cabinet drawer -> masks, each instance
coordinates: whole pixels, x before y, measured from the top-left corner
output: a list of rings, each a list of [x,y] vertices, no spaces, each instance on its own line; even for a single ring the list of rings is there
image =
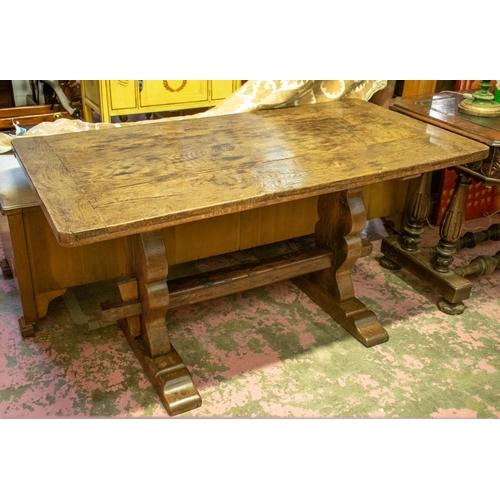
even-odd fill
[[[137,108],[136,87],[136,80],[109,80],[110,107],[114,110]]]
[[[140,91],[140,103],[141,107],[153,106],[204,101],[208,100],[208,81],[186,80],[144,80],[142,91]]]

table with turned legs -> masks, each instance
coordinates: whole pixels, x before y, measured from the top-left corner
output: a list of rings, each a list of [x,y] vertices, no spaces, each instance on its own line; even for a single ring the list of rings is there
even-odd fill
[[[488,147],[488,158],[480,161],[466,162],[453,168],[457,174],[455,186],[439,228],[440,232],[439,244],[431,248],[422,248],[420,244],[420,236],[429,213],[431,173],[424,173],[408,204],[407,223],[402,234],[384,238],[381,249],[384,257],[381,262],[384,267],[391,269],[405,268],[417,276],[440,295],[437,304],[440,310],[448,314],[461,314],[465,308],[463,301],[471,295],[472,283],[466,276],[475,275],[479,276],[489,274],[500,268],[500,251],[493,255],[484,255],[477,257],[467,265],[453,267],[454,256],[459,249],[466,247],[472,248],[487,240],[500,241],[500,224],[494,224],[484,231],[462,234],[465,217],[468,190],[473,180],[489,188],[500,185],[500,117],[476,116],[462,113],[458,105],[465,99],[462,94],[444,92],[433,96],[410,98],[396,98],[391,105],[391,109],[407,116],[415,118],[425,123],[437,126],[473,140]]]

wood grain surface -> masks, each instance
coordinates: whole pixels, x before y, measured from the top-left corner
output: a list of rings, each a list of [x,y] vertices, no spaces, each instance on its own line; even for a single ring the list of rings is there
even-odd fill
[[[461,94],[443,92],[438,94],[432,95],[420,96],[417,98],[396,98],[391,105],[392,109],[399,112],[435,125],[483,143],[489,146],[500,146],[500,117],[473,116],[465,114],[459,110],[459,104],[466,98]]]
[[[449,132],[363,101],[351,99],[320,104],[197,119],[153,123],[128,127],[78,133],[16,139],[11,144],[38,194],[42,207],[60,244],[67,246],[79,245],[176,225],[182,223],[347,189],[483,159],[488,155],[488,147]]]

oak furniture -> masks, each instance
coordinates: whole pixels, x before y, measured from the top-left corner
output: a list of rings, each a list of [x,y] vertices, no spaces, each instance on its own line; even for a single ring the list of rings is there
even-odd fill
[[[406,268],[441,295],[438,301],[439,309],[448,314],[461,314],[465,309],[463,302],[470,296],[472,285],[465,275],[483,275],[491,273],[500,267],[500,252],[493,256],[479,256],[468,265],[452,269],[455,252],[464,247],[474,248],[478,243],[488,240],[500,241],[500,225],[496,224],[485,231],[461,235],[463,226],[469,187],[474,180],[488,187],[500,186],[500,118],[474,116],[462,113],[459,109],[459,104],[464,98],[462,94],[444,92],[439,94],[414,98],[396,98],[390,108],[400,113],[471,139],[485,146],[488,151],[488,158],[483,161],[467,161],[453,167],[458,174],[454,190],[440,225],[440,241],[434,249],[420,248],[420,236],[430,208],[430,173],[424,174],[409,206],[408,213],[408,222],[402,235],[384,238],[381,249],[386,258],[381,262],[385,267],[396,269],[400,267]]]
[[[111,123],[111,117],[116,116],[124,117],[135,114],[150,114],[156,112],[174,111],[214,106],[228,97],[241,85],[241,80],[81,80],[81,87],[84,121],[93,122],[92,110],[99,114],[101,122]]]
[[[360,100],[352,99],[327,103],[190,120],[161,122],[73,134],[17,139],[11,143],[38,196],[42,210],[60,246],[79,248],[123,239],[130,268],[129,278],[119,285],[120,304],[103,308],[103,319],[120,320],[129,341],[170,415],[194,409],[202,402],[186,367],[170,342],[166,322],[166,310],[290,278],[340,324],[367,347],[387,341],[389,336],[374,314],[356,298],[350,271],[358,258],[369,253],[371,246],[359,237],[367,219],[361,187],[374,182],[418,176],[425,172],[480,160],[488,155],[488,147]],[[315,228],[315,245],[308,250],[286,255],[251,266],[223,269],[200,276],[168,280],[168,253],[162,231],[181,225],[317,197],[319,219]],[[224,234],[211,237],[224,239]]]
[[[65,293],[68,288],[107,279],[122,278],[130,274],[126,237],[78,247],[66,247],[59,245],[41,209],[39,200],[18,160],[11,154],[1,154],[0,159],[0,211],[5,217],[5,228],[0,235],[6,258],[1,261],[4,277],[15,277],[21,301],[23,313],[18,322],[22,335],[27,337],[34,336],[37,321],[46,316],[50,302]],[[316,207],[317,196],[186,223],[162,229],[168,262],[172,265],[277,242],[312,234],[318,218]],[[398,222],[405,203],[408,181],[392,179],[363,186],[362,193],[368,220],[382,217]],[[225,238],[211,238],[215,234],[223,234]],[[201,238],[203,245],[198,244]]]

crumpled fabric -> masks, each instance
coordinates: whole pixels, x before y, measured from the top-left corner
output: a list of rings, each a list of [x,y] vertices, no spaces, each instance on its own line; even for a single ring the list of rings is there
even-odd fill
[[[311,104],[347,98],[359,98],[368,101],[378,90],[382,90],[387,85],[387,81],[363,80],[249,80],[231,96],[214,108],[203,113],[204,116],[211,116],[236,113],[262,109],[270,109]]]
[[[12,135],[4,133],[0,133],[0,153],[5,153],[12,150],[11,141],[14,139],[44,135],[53,135],[65,133],[78,132],[90,130],[97,130],[110,127],[121,126],[117,124],[101,123],[90,123],[79,120],[74,120],[65,118],[61,118],[51,122],[43,122],[29,129],[22,134],[18,134]]]
[[[228,98],[213,108],[201,113],[190,115],[132,122],[114,123],[90,123],[79,120],[74,120],[62,118],[52,122],[43,122],[29,129],[22,136],[0,133],[0,154],[12,151],[11,140],[20,137],[30,137],[38,135],[52,135],[117,127],[136,126],[140,124],[149,124],[163,121],[193,119],[252,111],[262,109],[270,109],[316,103],[349,98],[357,98],[367,101],[378,91],[384,89],[387,84],[387,80],[250,80],[245,83]]]

